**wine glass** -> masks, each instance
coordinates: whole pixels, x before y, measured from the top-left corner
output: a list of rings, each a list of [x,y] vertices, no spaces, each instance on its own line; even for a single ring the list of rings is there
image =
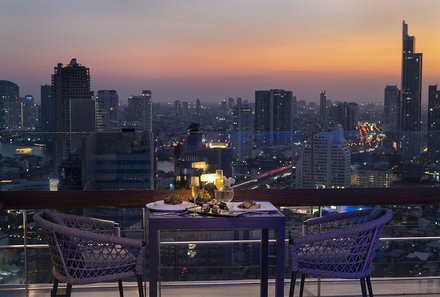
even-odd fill
[[[191,179],[191,185],[190,183],[191,191],[191,195],[193,199],[193,209],[194,211],[192,215],[195,215],[196,207],[196,200],[199,195],[200,189],[200,184],[199,177],[197,176],[192,176]]]

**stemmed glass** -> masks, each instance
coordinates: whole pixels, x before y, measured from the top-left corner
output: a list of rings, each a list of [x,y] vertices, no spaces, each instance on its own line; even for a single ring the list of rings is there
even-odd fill
[[[191,185],[190,183],[191,191],[191,195],[193,199],[193,211],[195,211],[191,214],[194,216],[196,215],[196,200],[199,195],[200,189],[200,181],[198,176],[192,176],[191,179]]]

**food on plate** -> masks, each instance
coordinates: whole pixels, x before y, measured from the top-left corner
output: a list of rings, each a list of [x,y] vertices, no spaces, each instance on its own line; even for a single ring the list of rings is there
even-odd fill
[[[170,196],[169,196],[164,199],[164,203],[167,204],[173,205],[182,204],[183,202],[183,200],[181,196],[179,195],[172,195]]]
[[[247,209],[257,209],[261,208],[261,204],[258,204],[253,201],[254,200],[247,199],[242,203],[238,205],[238,208]]]
[[[219,205],[214,205],[212,209],[213,213],[215,214],[219,214],[221,213],[221,209],[220,209]]]

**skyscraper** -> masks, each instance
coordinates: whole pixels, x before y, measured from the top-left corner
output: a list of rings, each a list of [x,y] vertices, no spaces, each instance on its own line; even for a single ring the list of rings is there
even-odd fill
[[[143,90],[141,96],[130,96],[128,99],[128,106],[129,120],[132,124],[132,126],[138,129],[138,130],[152,132],[152,92],[149,90]]]
[[[258,147],[273,145],[288,144],[290,138],[290,134],[292,130],[292,91],[288,91],[277,89],[272,89],[270,90],[260,90],[255,92],[255,140]]]
[[[421,109],[422,77],[422,53],[415,53],[415,36],[408,36],[408,26],[403,20],[402,61],[401,90],[400,114],[399,125],[400,146],[403,157],[417,157],[420,152]]]
[[[234,159],[239,160],[244,160],[252,157],[252,146],[253,142],[252,131],[252,108],[248,104],[244,104],[240,101],[233,109],[233,136],[232,134],[233,155]]]
[[[428,108],[428,151],[431,156],[438,156],[440,153],[440,91],[436,85],[429,85]]]
[[[117,131],[119,127],[119,97],[117,91],[113,90],[99,90],[96,97],[97,115],[97,131]]]
[[[90,132],[96,130],[95,115],[95,102],[93,98],[93,93],[90,89],[90,75],[89,68],[83,66],[77,63],[77,59],[73,58],[68,65],[64,66],[62,63],[58,63],[54,70],[52,77],[52,108],[54,123],[54,132],[58,132],[55,142],[56,151],[55,149],[56,164],[58,165],[64,160],[68,158],[69,154],[75,150],[80,142],[81,135],[77,134],[70,134],[73,132]],[[72,146],[72,141],[76,144]]]
[[[40,110],[39,106],[35,103],[33,95],[27,95],[20,99],[20,127],[22,130],[35,131],[40,125]]]
[[[384,120],[383,118],[384,126],[384,131],[389,132],[397,133],[399,125],[399,109],[400,95],[401,97],[400,90],[394,85],[387,85],[384,90]]]
[[[41,127],[42,131],[47,132],[51,131],[53,128],[53,118],[54,114],[52,111],[53,104],[52,101],[52,86],[50,85],[41,85]]]
[[[19,89],[18,85],[10,81],[0,80],[0,130],[18,130],[20,126],[20,104]]]
[[[298,162],[296,168],[296,188],[327,188],[350,187],[351,183],[351,156],[348,142],[344,139],[342,127],[339,125],[332,131],[326,131],[320,132],[307,141],[303,148]]]
[[[328,110],[327,101],[326,90],[324,90],[320,92],[320,100],[319,113],[321,125],[322,128],[325,129],[328,127]]]
[[[334,126],[340,124],[344,131],[355,131],[359,117],[359,111],[358,104],[354,102],[333,102],[330,107],[328,111],[328,118],[330,123]]]

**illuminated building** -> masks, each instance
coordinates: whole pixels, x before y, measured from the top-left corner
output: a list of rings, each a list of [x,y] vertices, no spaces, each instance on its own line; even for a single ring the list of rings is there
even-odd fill
[[[422,79],[422,53],[415,53],[415,36],[408,36],[408,25],[403,21],[403,37],[402,62],[402,71],[400,113],[400,124],[399,128],[401,153],[404,158],[419,156],[420,152],[421,109]]]
[[[132,126],[138,130],[143,131],[152,132],[152,118],[153,114],[152,109],[153,106],[152,101],[152,92],[149,90],[143,90],[141,96],[130,96],[128,99],[128,114],[129,120],[132,124]]]
[[[342,127],[339,125],[332,131],[325,131],[317,133],[306,142],[301,152],[299,160],[296,167],[296,188],[343,188],[350,187],[351,183],[351,156],[349,146],[343,135]]]
[[[20,127],[20,106],[19,89],[18,85],[12,82],[4,80],[0,80],[0,130],[10,130],[8,131],[18,130]]]
[[[252,108],[247,104],[242,104],[241,99],[233,109],[233,132],[232,137],[233,153],[234,159],[239,160],[244,160],[252,157],[252,147],[253,143],[252,130]]]
[[[383,123],[384,123],[383,127],[386,132],[398,132],[399,114],[399,109],[400,95],[401,97],[400,90],[394,85],[387,85],[384,90],[384,114]]]
[[[321,127],[325,129],[328,127],[328,113],[327,98],[326,91],[324,90],[320,92],[320,96],[319,113],[321,123]]]
[[[332,126],[341,125],[344,131],[353,131],[356,129],[359,117],[359,108],[357,103],[353,102],[333,102],[329,108],[329,120]]]
[[[438,156],[440,153],[440,90],[438,90],[437,85],[429,85],[428,106],[428,151],[431,156]]]
[[[96,100],[97,116],[96,114],[97,128],[98,131],[117,131],[119,127],[119,98],[118,93],[114,90],[99,90],[97,93]]]

